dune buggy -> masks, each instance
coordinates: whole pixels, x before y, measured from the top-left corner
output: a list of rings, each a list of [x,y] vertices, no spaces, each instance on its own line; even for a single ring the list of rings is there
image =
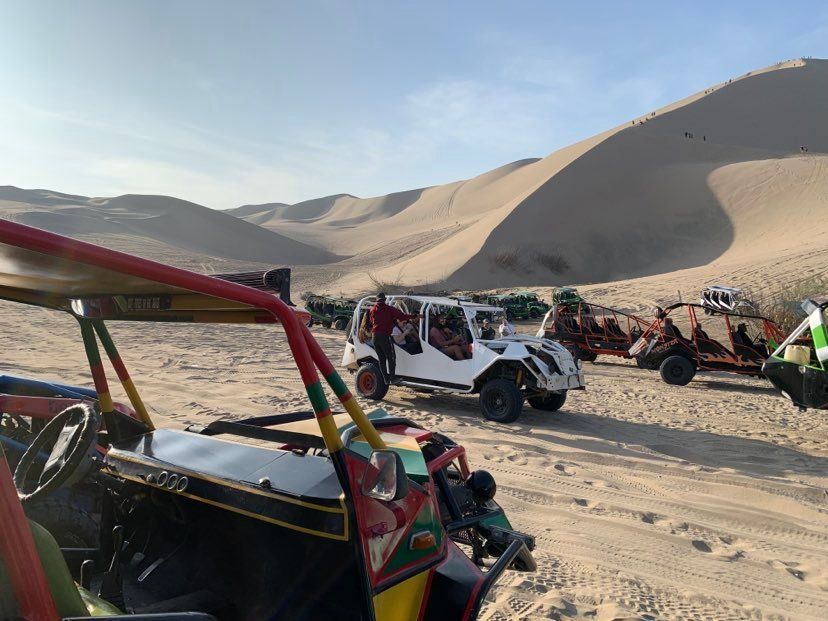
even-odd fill
[[[418,390],[471,394],[479,394],[481,410],[485,418],[499,422],[512,422],[520,415],[525,399],[533,408],[549,411],[559,410],[565,402],[568,389],[584,389],[584,379],[580,366],[565,348],[553,341],[524,335],[495,339],[484,339],[481,335],[481,318],[487,319],[503,314],[503,308],[446,298],[415,296],[389,296],[387,302],[408,313],[425,315],[416,327],[419,347],[410,352],[397,345],[396,350],[398,384]],[[373,305],[374,297],[361,299],[355,312],[352,331],[345,346],[342,365],[356,374],[356,391],[363,397],[375,400],[382,399],[390,387],[378,365],[370,334],[362,329],[365,316]],[[463,360],[452,359],[429,342],[430,330],[439,315],[449,316],[454,334],[459,334],[470,356]]]
[[[494,498],[496,483],[486,471],[471,471],[463,448],[443,435],[379,410],[366,416],[304,324],[308,317],[271,293],[218,278],[196,274],[6,221],[0,221],[0,299],[66,313],[78,324],[94,387],[94,398],[70,387],[48,387],[46,397],[76,399],[31,437],[13,440],[24,447],[12,474],[0,449],[0,618],[50,621],[91,617],[179,620],[344,619],[474,619],[490,586],[506,569],[533,570],[532,537],[515,532]],[[216,420],[182,430],[156,428],[107,328],[117,321],[191,323],[282,324],[312,410]],[[92,542],[61,547],[51,532],[24,515],[28,507],[68,489],[84,502],[97,527]],[[129,411],[122,411],[113,403],[100,345],[129,400]],[[346,412],[333,414],[318,376],[320,372]],[[24,417],[36,402],[22,403],[14,416]],[[54,526],[58,542],[68,524]],[[8,436],[0,445],[14,448]]]
[[[305,308],[310,314],[311,319],[307,326],[310,327],[316,323],[321,324],[325,328],[333,328],[337,330],[345,330],[348,323],[353,314],[356,305],[355,301],[346,299],[315,295],[310,295],[305,300]]]
[[[782,340],[783,336],[778,326],[771,320],[761,316],[722,311],[698,304],[678,303],[657,311],[656,318],[629,350],[629,354],[634,357],[641,368],[660,371],[662,379],[668,384],[687,385],[699,371],[720,371],[761,377],[763,362]]]
[[[771,382],[782,394],[800,408],[828,409],[828,298],[805,300],[801,306],[808,316],[779,346],[764,363],[762,370]]]
[[[575,304],[584,301],[580,294],[578,292],[576,288],[570,287],[558,287],[552,290],[552,301],[553,305],[570,304]]]
[[[568,301],[557,303],[545,316],[536,336],[555,340],[564,345],[576,359],[592,362],[596,360],[598,355],[607,355],[625,358],[630,358],[629,349],[638,339],[650,323],[641,318],[626,312],[583,301],[580,296],[576,299],[567,296]]]

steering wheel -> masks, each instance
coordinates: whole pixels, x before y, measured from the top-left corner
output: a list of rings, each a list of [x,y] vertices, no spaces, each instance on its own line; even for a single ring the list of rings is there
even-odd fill
[[[25,503],[41,497],[62,486],[69,485],[82,479],[89,471],[94,463],[95,441],[97,437],[98,416],[89,404],[77,404],[67,408],[47,423],[34,439],[21,458],[14,472],[14,483],[21,501]],[[38,480],[35,489],[26,492],[28,475],[38,460],[39,453],[51,451],[45,464],[39,467],[40,473],[35,475]]]

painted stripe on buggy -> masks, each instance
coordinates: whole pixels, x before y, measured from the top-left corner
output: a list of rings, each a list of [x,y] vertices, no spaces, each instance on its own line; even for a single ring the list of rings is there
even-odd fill
[[[302,500],[276,492],[243,485],[238,482],[179,467],[171,468],[169,463],[157,462],[148,459],[144,460],[135,457],[130,453],[117,448],[112,448],[107,454],[107,462],[114,460],[133,463],[169,471],[175,471],[179,474],[183,474],[189,478],[196,478],[248,493],[255,494],[316,510],[334,513],[347,513],[343,495],[338,498],[338,506],[323,505]],[[232,442],[227,440],[216,439],[221,441]],[[142,484],[147,482],[141,479]]]
[[[102,321],[97,321],[93,323],[94,329],[103,345],[105,350],[128,397],[133,408],[143,423],[151,430],[156,428],[124,364],[107,328]]]
[[[325,379],[331,387],[336,395],[342,400],[344,395],[350,395],[348,388],[340,376],[336,371],[332,371],[332,372],[324,376]]]
[[[828,361],[828,333],[826,333],[826,327],[823,321],[822,314],[823,310],[817,307],[809,316],[809,323],[811,330],[812,337],[817,358],[821,362]]]
[[[264,515],[259,514],[237,507],[185,492],[181,492],[177,491],[173,492],[164,488],[164,491],[189,498],[195,501],[204,503],[248,517],[280,526],[310,535],[342,541],[348,541],[347,524],[347,513],[344,518],[343,523],[343,531],[341,534],[322,531],[312,529]],[[146,482],[138,476],[119,474],[118,476],[138,483],[142,483],[146,485]]]
[[[317,379],[317,381],[306,386],[306,391],[314,411],[319,415],[325,410],[329,408],[329,406],[320,382]]]

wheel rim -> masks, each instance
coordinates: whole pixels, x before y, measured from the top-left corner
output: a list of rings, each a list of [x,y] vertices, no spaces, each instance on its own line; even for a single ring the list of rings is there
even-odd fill
[[[677,364],[673,364],[669,370],[669,374],[672,378],[677,379],[683,377],[683,370],[681,366]]]
[[[506,415],[509,410],[509,403],[504,392],[500,390],[495,390],[486,395],[485,403],[488,411],[498,418]]]
[[[359,381],[359,387],[361,392],[366,393],[371,393],[376,386],[376,379],[373,373],[367,372],[361,375]]]

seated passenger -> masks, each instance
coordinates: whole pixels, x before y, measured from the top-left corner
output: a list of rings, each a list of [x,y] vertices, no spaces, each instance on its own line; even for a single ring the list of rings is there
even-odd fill
[[[765,358],[769,355],[767,347],[763,341],[763,339],[759,339],[759,342],[755,342],[749,335],[747,331],[747,327],[745,323],[739,323],[733,335],[733,340],[735,344],[739,344],[747,347],[755,351],[761,357]]]
[[[495,339],[495,331],[490,322],[489,319],[484,319],[482,326],[481,333],[481,339],[486,340],[491,340]]]
[[[752,347],[753,341],[750,337],[747,332],[747,327],[745,323],[738,323],[736,330],[732,334],[734,344],[742,345],[748,347]]]
[[[372,328],[372,323],[370,318],[370,314],[366,312],[363,316],[358,331],[358,337],[361,342],[373,347]]]
[[[676,338],[681,340],[685,340],[679,329],[674,325],[673,321],[670,317],[666,317],[663,321],[663,330],[665,335],[669,337]]]
[[[417,354],[423,352],[416,333],[416,329],[410,320],[401,325],[400,322],[396,322],[391,335],[395,344],[411,354]]]
[[[441,314],[435,318],[435,322],[429,330],[429,344],[448,356],[456,360],[465,360],[467,352],[463,349],[461,337],[457,336],[450,332],[446,326],[446,317]]]
[[[699,321],[693,331],[695,338],[699,338],[707,340],[711,340],[707,333],[703,330],[702,325]]]
[[[501,339],[502,338],[516,335],[516,329],[514,325],[509,322],[507,317],[504,314],[501,318],[500,324],[498,328],[498,332]]]

